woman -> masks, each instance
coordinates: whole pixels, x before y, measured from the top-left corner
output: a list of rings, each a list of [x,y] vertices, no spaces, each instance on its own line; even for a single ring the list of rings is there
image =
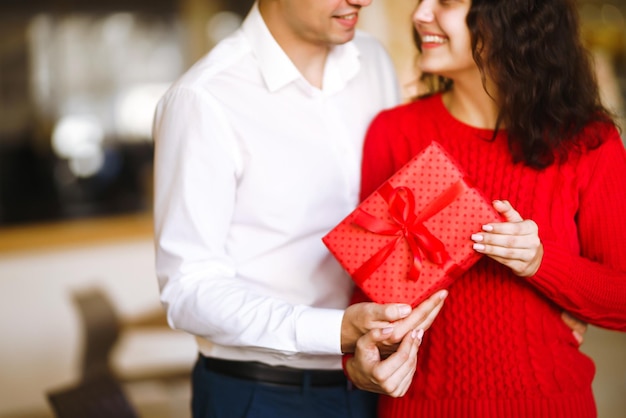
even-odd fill
[[[379,417],[508,417],[588,418],[597,416],[591,385],[594,374],[593,362],[579,351],[578,343],[559,315],[564,310],[589,323],[610,329],[626,331],[626,228],[622,213],[626,213],[626,153],[610,113],[601,105],[592,67],[580,42],[576,8],[573,0],[421,0],[413,16],[420,56],[419,65],[429,92],[420,99],[381,113],[372,123],[365,142],[361,198],[365,198],[432,140],[437,141],[454,157],[507,221],[486,225],[472,236],[474,249],[486,256],[451,286],[445,307],[422,341],[413,380],[405,396],[380,398]],[[359,363],[350,358],[346,368],[351,377],[358,371]]]

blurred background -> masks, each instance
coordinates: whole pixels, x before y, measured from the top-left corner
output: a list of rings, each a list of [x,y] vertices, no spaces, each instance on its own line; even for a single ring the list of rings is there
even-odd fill
[[[185,69],[238,26],[253,0],[2,0],[0,7],[0,418],[54,417],[52,404],[61,405],[71,397],[89,398],[77,385],[105,369],[115,381],[97,383],[141,417],[188,417],[189,388],[188,371],[195,358],[195,343],[190,336],[167,329],[159,302],[153,263],[151,212],[152,186],[152,162],[151,122],[157,99]],[[605,103],[622,119],[626,84],[626,0],[579,0],[584,39],[594,56]],[[601,418],[622,418],[626,409],[626,335],[591,327],[582,349],[596,361],[598,371],[594,386]],[[415,92],[414,51],[411,41],[410,15],[416,0],[376,0],[362,13],[360,25],[388,46],[408,99]]]

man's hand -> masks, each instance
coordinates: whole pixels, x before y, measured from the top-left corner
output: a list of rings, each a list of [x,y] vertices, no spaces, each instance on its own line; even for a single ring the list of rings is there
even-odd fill
[[[578,342],[581,346],[584,340],[584,335],[586,332],[588,327],[587,323],[584,322],[574,317],[566,311],[564,311],[561,316],[566,325],[571,329],[574,337]]]
[[[385,304],[379,304],[371,302],[360,303],[349,306],[344,313],[342,324],[341,341],[342,352],[347,353],[354,352],[357,340],[362,336],[375,329],[381,330],[387,338],[380,341],[384,357],[395,350],[406,334],[415,329],[427,330],[435,319],[440,310],[447,295],[447,290],[440,290],[412,310],[410,305],[393,303]]]
[[[403,339],[395,352],[383,360],[377,346],[389,337],[388,330],[374,329],[360,338],[357,343],[354,356],[346,362],[346,371],[350,379],[358,388],[372,392],[388,395],[394,397],[404,396],[410,386],[416,369],[417,357],[423,334],[423,330],[414,330],[408,333]]]
[[[391,330],[387,331],[389,336],[377,344],[382,357],[385,358],[397,350],[400,343],[408,333],[414,330],[421,330],[425,331],[429,329],[442,308],[445,300],[448,294],[447,290],[440,290],[432,295],[414,309],[409,316],[395,322]]]

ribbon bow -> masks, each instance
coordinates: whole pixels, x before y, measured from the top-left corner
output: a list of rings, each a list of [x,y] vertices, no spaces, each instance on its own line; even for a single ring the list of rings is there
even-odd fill
[[[395,188],[388,183],[383,184],[377,191],[388,204],[390,216],[393,222],[380,219],[359,208],[355,211],[354,224],[376,234],[396,236],[396,239],[391,241],[372,256],[361,266],[352,275],[356,282],[361,283],[371,275],[394,251],[396,247],[402,240],[406,240],[412,255],[413,261],[408,275],[411,280],[415,281],[419,279],[422,266],[422,252],[428,260],[435,264],[442,265],[451,259],[443,243],[426,228],[424,222],[450,204],[462,194],[466,187],[465,183],[459,180],[438,196],[418,214],[415,213],[415,198],[411,189],[403,186]]]

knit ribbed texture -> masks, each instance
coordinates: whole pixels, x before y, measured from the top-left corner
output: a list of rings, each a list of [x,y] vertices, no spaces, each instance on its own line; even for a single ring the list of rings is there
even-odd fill
[[[588,400],[592,397],[590,391],[578,394],[569,394],[560,398],[549,398],[526,400],[498,400],[494,399],[478,400],[458,400],[454,399],[438,400],[401,398],[390,401],[388,397],[381,399],[379,403],[379,418],[415,417],[424,418],[444,418],[453,417],[476,418],[494,417],[503,418],[544,418],[567,417],[591,417],[596,416],[595,405]]]
[[[591,389],[595,368],[591,360],[580,352],[570,330],[560,318],[564,308],[598,325],[617,329],[626,328],[626,272],[626,230],[623,220],[611,207],[620,198],[619,207],[625,207],[623,192],[626,188],[624,174],[608,187],[595,180],[601,166],[626,168],[623,147],[616,132],[606,131],[614,138],[589,156],[571,159],[566,165],[539,171],[512,162],[503,133],[492,142],[493,131],[475,129],[456,121],[447,113],[439,95],[383,113],[376,119],[370,129],[365,147],[362,198],[372,192],[396,170],[433,140],[439,142],[457,161],[477,187],[490,199],[507,199],[522,216],[537,221],[546,255],[540,271],[532,278],[518,278],[502,265],[485,257],[452,285],[444,307],[432,328],[427,332],[420,350],[416,375],[408,394],[400,399],[382,398],[379,415],[383,418],[417,417],[422,418],[518,418],[588,418],[597,416]],[[604,235],[621,237],[619,243],[592,231],[609,226],[614,229]],[[607,218],[594,225],[581,210]],[[581,252],[612,267],[601,266],[579,256]],[[622,193],[609,199],[607,193],[617,194],[612,188],[621,188]],[[362,300],[364,296],[357,291],[354,301]],[[579,245],[578,236],[586,240]],[[606,195],[586,195],[600,192]]]

